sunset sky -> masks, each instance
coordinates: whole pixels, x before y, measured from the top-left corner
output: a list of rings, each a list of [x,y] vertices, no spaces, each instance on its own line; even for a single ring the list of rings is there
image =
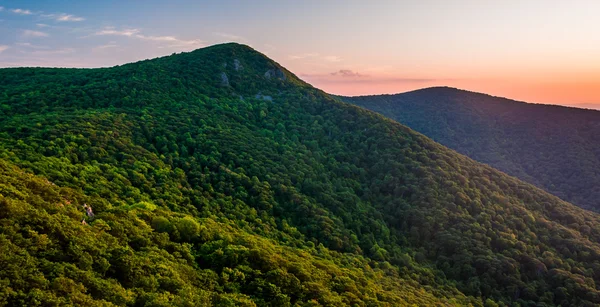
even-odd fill
[[[410,1],[127,1],[0,1],[0,67],[28,66],[77,67],[110,66],[194,49],[218,43],[233,41],[250,45],[277,61],[306,81],[330,93],[349,95],[396,93],[431,86],[444,85],[532,102],[564,104],[600,103],[600,0],[555,1],[551,0],[461,1],[428,0]]]

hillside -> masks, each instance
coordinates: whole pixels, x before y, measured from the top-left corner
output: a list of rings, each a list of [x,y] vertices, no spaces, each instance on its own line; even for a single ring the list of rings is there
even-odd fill
[[[596,211],[600,211],[600,172],[596,171],[600,168],[600,112],[552,105],[530,104],[457,89],[440,87],[424,89],[396,95],[365,96],[357,97],[341,97],[345,101],[375,111],[395,120],[423,134],[444,145],[470,157],[537,186],[567,201],[584,208]]]
[[[592,306],[600,303],[600,218],[543,191],[450,150],[383,116],[342,102],[306,84],[263,55],[243,45],[227,44],[106,69],[67,69],[21,68],[0,70],[0,152],[2,176],[0,195],[0,265],[11,269],[0,271],[0,304],[13,305],[103,304],[169,306],[173,305],[266,306],[355,305],[360,306],[449,305]],[[82,204],[92,205],[95,216],[81,223],[85,215]]]

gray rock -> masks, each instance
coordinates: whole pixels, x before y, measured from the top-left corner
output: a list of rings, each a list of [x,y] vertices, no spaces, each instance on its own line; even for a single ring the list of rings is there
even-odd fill
[[[282,80],[286,80],[286,76],[284,72],[280,69],[271,69],[266,72],[265,72],[264,76],[268,79],[275,78]]]
[[[258,94],[254,96],[256,97],[254,98],[258,99],[272,102],[273,100],[273,98],[272,97],[267,95]]]
[[[239,59],[234,59],[234,68],[237,72],[238,71],[243,69],[243,67],[240,62]]]
[[[229,80],[228,77],[225,72],[221,72],[220,76],[221,80],[221,86],[230,86]]]

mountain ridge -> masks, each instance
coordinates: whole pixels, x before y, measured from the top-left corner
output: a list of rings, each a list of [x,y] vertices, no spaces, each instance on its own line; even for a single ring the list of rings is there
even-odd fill
[[[564,199],[575,203],[587,209],[598,210],[596,184],[599,179],[591,170],[600,165],[599,157],[600,148],[593,131],[599,131],[600,112],[572,107],[528,103],[471,92],[446,88],[430,88],[394,95],[351,97],[341,97],[342,100],[376,111],[407,125],[439,142],[473,158],[543,188]],[[581,174],[582,178],[572,176],[573,172]],[[531,164],[542,162],[537,168]],[[565,169],[571,165],[573,170]]]
[[[402,92],[386,94],[353,95],[349,96],[332,94],[332,96],[338,97],[342,99],[347,98],[351,99],[362,98],[388,97],[413,93],[419,93],[434,90],[446,91],[450,94],[454,94],[458,93],[478,95],[479,96],[489,98],[495,98],[499,100],[503,100],[506,102],[527,104],[528,105],[537,105],[551,107],[555,107],[571,109],[575,109],[589,111],[600,111],[600,110],[593,108],[586,108],[585,105],[594,106],[598,105],[594,103],[586,103],[569,105],[538,102],[531,102],[509,98],[504,96],[494,95],[482,92],[449,86],[440,85],[438,86],[433,86]]]

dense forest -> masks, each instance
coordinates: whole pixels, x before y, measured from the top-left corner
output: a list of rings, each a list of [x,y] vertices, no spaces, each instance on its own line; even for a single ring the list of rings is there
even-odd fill
[[[470,157],[537,186],[567,201],[584,208],[595,211],[600,211],[600,173],[595,170],[600,169],[600,111],[582,109],[552,105],[532,104],[446,87],[435,87],[400,94],[352,97],[340,97],[345,101],[375,111],[395,120],[423,134],[444,145]]]
[[[224,44],[166,57],[104,69],[1,68],[0,74],[0,305],[54,306],[63,305],[194,306],[411,306],[592,306],[600,304],[600,216],[572,205],[544,191],[459,154],[383,116],[343,102],[308,85],[276,63],[245,45]]]

